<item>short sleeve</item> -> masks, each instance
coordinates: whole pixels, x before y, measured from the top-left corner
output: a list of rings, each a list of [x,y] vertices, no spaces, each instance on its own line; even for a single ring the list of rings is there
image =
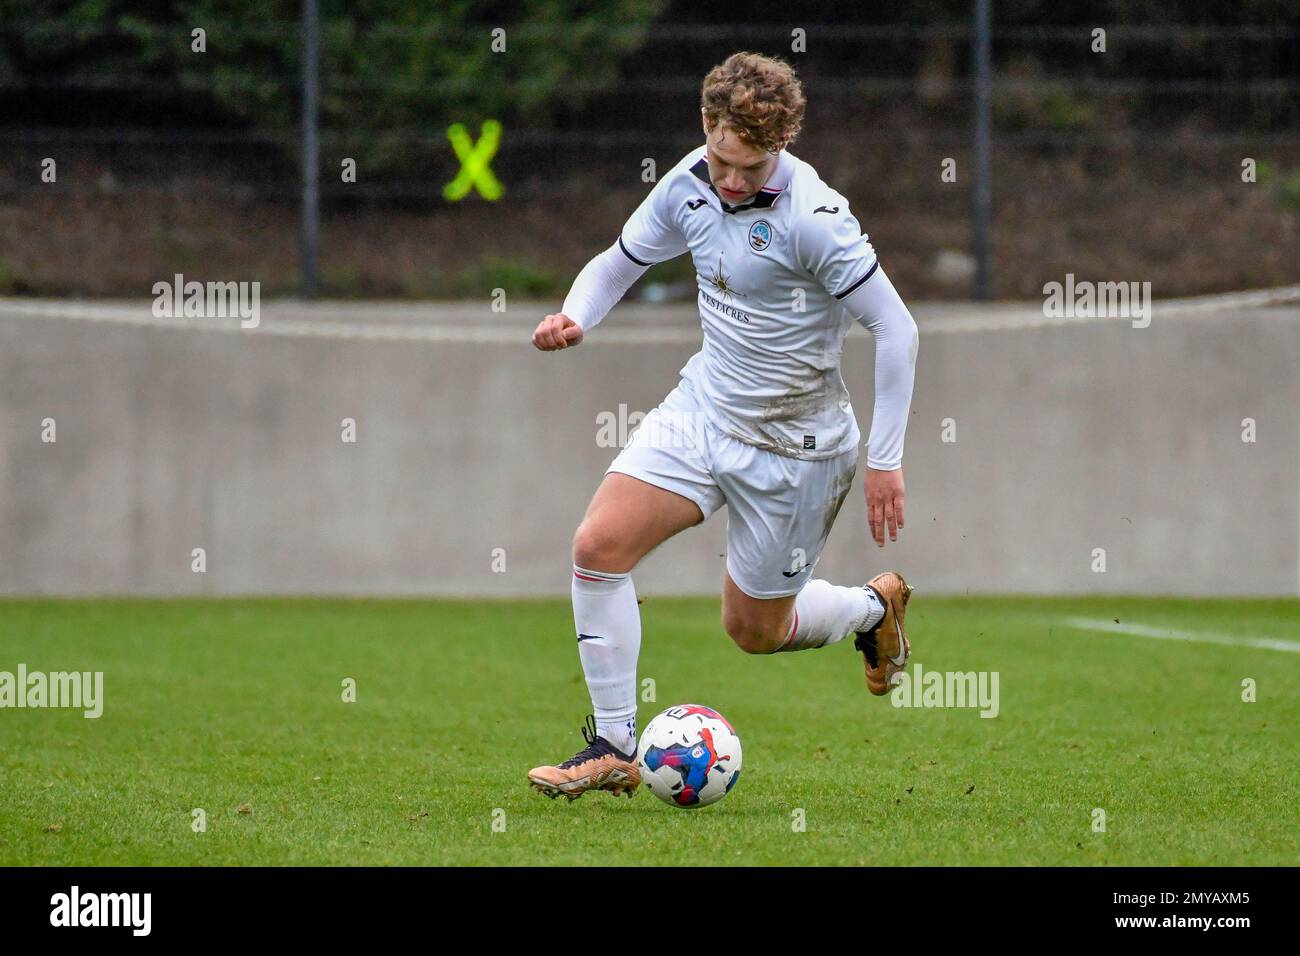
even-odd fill
[[[877,259],[874,249],[843,199],[818,206],[817,210],[803,215],[798,228],[796,251],[800,262],[830,295],[841,300],[868,279],[875,270]]]
[[[674,210],[668,208],[672,176],[665,176],[655,186],[627,221],[620,236],[619,244],[623,252],[636,264],[646,266],[669,260],[686,252],[688,247],[685,237],[675,222]]]

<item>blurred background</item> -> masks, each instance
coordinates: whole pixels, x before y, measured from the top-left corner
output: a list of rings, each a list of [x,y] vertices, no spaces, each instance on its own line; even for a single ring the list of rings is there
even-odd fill
[[[937,591],[1296,593],[1300,586],[1300,269],[1300,8],[1283,0],[989,3],[987,85],[980,84],[977,3],[923,0],[879,6],[754,1],[736,9],[666,0],[320,3],[316,30],[304,30],[314,4],[249,0],[0,3],[0,593],[559,593],[568,589],[568,541],[615,448],[601,429],[657,405],[700,340],[689,256],[655,267],[581,350],[558,356],[533,352],[527,337],[589,257],[608,246],[651,182],[699,142],[697,92],[705,72],[737,49],[786,57],[800,73],[809,102],[804,132],[791,149],[846,195],[923,331],[906,465],[910,522],[903,540],[884,557],[867,548],[861,492],[850,497],[823,563],[826,577],[858,579],[883,559]],[[1070,275],[1094,281],[1150,282],[1158,306],[1151,326],[1045,319],[1042,287]],[[260,282],[264,320],[256,330],[205,317],[159,321],[150,312],[151,287],[180,273],[188,280]],[[638,581],[666,591],[717,593],[725,519],[715,519],[652,556]],[[474,145],[498,122],[501,141],[488,163],[502,193],[447,196],[463,165],[449,133],[458,123]],[[844,367],[864,436],[871,417],[870,337],[854,330]],[[978,176],[981,89],[987,102],[987,175]],[[990,198],[983,230],[978,215],[981,179]]]
[[[421,3],[393,0],[357,5],[325,1],[319,7],[321,291],[333,297],[480,297],[485,286],[508,285],[555,297],[645,192],[643,159],[667,169],[700,139],[693,111],[704,72],[740,48],[788,57],[810,94],[805,132],[793,148],[850,198],[912,295],[959,299],[969,294],[973,7],[969,0],[905,0],[888,8],[832,3],[750,2],[742,19],[713,5],[664,0]],[[997,298],[1039,296],[1044,275],[1095,271],[1121,260],[1169,296],[1292,282],[1300,205],[1300,8],[1285,0],[1109,2],[993,2],[993,162],[996,168],[993,292]],[[298,291],[303,73],[302,3],[267,0],[109,0],[35,3],[0,1],[0,131],[4,144],[1,291],[11,294],[137,296],[158,276],[183,268],[256,276],[268,294]],[[446,131],[461,122],[476,141],[484,120],[498,120],[504,131],[491,167],[506,190],[499,202],[445,201],[441,192],[460,168]],[[1258,159],[1258,189],[1239,189],[1242,157]],[[943,157],[955,158],[959,184],[941,182],[936,172]],[[57,184],[35,175],[47,155],[60,160]],[[694,281],[684,259],[664,274]],[[355,183],[341,179],[345,158],[356,160]],[[1094,52],[1093,29],[1105,30],[1105,52]],[[492,52],[493,29],[504,30],[504,51]],[[792,52],[794,30],[804,31],[804,52]],[[195,52],[193,30],[203,29],[205,52]]]

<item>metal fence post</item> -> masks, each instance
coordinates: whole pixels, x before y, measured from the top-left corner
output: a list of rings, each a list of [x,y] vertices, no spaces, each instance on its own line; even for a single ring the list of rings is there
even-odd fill
[[[319,279],[318,252],[319,216],[319,27],[317,0],[303,0],[303,37],[302,170],[301,294],[307,299],[317,295]]]
[[[987,300],[991,298],[991,189],[990,176],[991,98],[991,0],[975,0],[974,22],[974,85],[975,93],[974,116],[974,176],[972,202],[972,220],[973,248],[976,266],[973,294],[976,299]]]

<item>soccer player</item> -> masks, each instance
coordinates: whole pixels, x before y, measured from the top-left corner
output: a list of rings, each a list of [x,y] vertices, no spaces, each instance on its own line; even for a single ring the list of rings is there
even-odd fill
[[[680,384],[652,411],[609,467],[574,537],[572,595],[578,649],[595,713],[582,732],[588,746],[558,765],[533,768],[529,783],[548,796],[575,798],[591,788],[631,794],[641,781],[636,762],[636,670],[642,631],[631,571],[646,554],[676,534],[728,506],[726,571],[722,597],[722,626],[742,651],[757,654],[825,647],[854,634],[871,694],[884,695],[900,678],[911,650],[902,625],[911,589],[897,572],[882,573],[863,586],[838,586],[811,575],[855,474],[861,437],[840,371],[842,343],[854,320],[871,330],[875,341],[875,402],[867,450],[865,487],[871,535],[880,548],[904,526],[903,450],[918,341],[916,326],[845,200],[787,148],[800,131],[806,99],[790,65],[758,54],[736,53],[707,74],[700,97],[705,145],[694,149],[661,178],[625,225],[617,241],[580,271],[559,313],[545,316],[532,335],[535,348],[550,352],[577,346],[649,266],[690,252],[697,274],[704,346],[682,367]]]

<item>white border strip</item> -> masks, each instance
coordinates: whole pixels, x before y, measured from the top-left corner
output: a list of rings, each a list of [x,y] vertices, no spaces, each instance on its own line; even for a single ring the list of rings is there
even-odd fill
[[[276,318],[285,306],[272,302],[262,308],[261,323],[256,329],[241,329],[238,318],[216,319],[153,316],[150,303],[113,304],[79,300],[48,300],[0,297],[0,318],[30,318],[200,332],[219,332],[299,338],[462,344],[529,345],[532,327],[485,325],[478,318],[460,322],[392,324],[366,322]],[[1021,303],[972,305],[953,315],[919,321],[921,335],[981,332],[1052,327],[1097,322],[1131,322],[1128,318],[1100,317],[1048,318],[1040,307]],[[1153,314],[1161,317],[1209,315],[1232,309],[1255,308],[1300,301],[1300,285],[1153,302]],[[655,345],[700,344],[701,334],[697,324],[653,328],[606,325],[583,341],[585,345]],[[400,313],[415,319],[430,307],[421,305],[396,306],[392,303],[359,304],[331,302],[316,306],[294,305],[289,307],[298,311],[318,308],[332,315]],[[461,303],[447,303],[448,308],[465,308]],[[689,303],[671,307],[689,310]],[[654,308],[636,304],[639,309]]]

